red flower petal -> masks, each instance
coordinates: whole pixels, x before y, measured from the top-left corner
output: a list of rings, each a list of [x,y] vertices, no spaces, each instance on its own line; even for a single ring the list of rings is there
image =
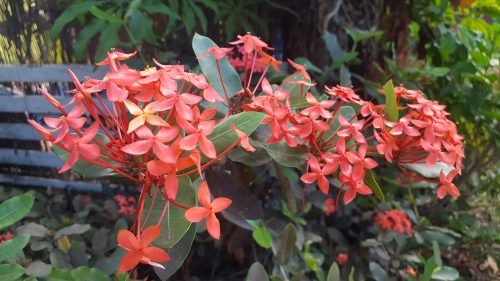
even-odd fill
[[[128,251],[132,251],[140,249],[140,244],[135,235],[131,232],[127,230],[120,230],[117,236],[118,246]]]
[[[228,198],[223,197],[219,197],[219,198],[214,199],[211,204],[212,208],[213,208],[213,212],[217,213],[222,211],[231,205],[232,202],[233,201]]]
[[[206,219],[206,227],[208,232],[212,237],[216,239],[220,239],[220,226],[219,221],[213,212],[210,212]]]
[[[143,230],[140,236],[140,240],[141,248],[145,248],[146,247],[150,244],[157,238],[160,233],[161,229],[160,226],[156,225],[153,225]]]
[[[205,207],[192,207],[185,212],[185,219],[191,222],[199,222],[209,214],[209,210]]]
[[[126,272],[133,269],[140,261],[142,256],[141,252],[137,251],[133,251],[128,253],[123,256],[120,262],[119,267],[119,272]]]

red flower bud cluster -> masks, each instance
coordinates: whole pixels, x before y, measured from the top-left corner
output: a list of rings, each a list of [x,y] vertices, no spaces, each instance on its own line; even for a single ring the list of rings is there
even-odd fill
[[[124,216],[134,216],[136,212],[136,200],[135,198],[131,196],[127,197],[122,195],[116,195],[113,197],[117,204],[119,209],[118,210],[119,214],[123,215]]]
[[[0,244],[5,241],[6,241],[10,240],[14,238],[14,235],[10,232],[5,232],[5,233],[0,235]]]
[[[411,223],[406,214],[402,211],[396,209],[394,210],[389,210],[384,212],[384,214],[379,214],[374,217],[375,223],[379,225],[382,229],[387,230],[391,230],[403,234],[403,233],[412,234],[412,227]]]

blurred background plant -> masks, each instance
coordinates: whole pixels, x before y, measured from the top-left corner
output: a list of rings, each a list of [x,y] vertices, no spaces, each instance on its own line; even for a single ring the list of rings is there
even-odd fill
[[[238,209],[223,214],[230,223],[223,231],[227,238],[216,244],[205,235],[198,235],[191,254],[175,278],[182,280],[209,279],[282,280],[284,273],[293,276],[292,280],[432,280],[496,280],[500,256],[500,220],[499,112],[500,6],[496,0],[405,0],[306,1],[258,0],[156,0],[128,1],[0,0],[0,62],[4,64],[89,63],[101,60],[110,47],[139,52],[137,65],[142,66],[154,58],[163,63],[181,61],[195,65],[195,58],[191,50],[191,39],[194,32],[204,33],[219,42],[232,39],[238,34],[252,32],[262,37],[274,47],[277,58],[290,57],[305,65],[319,90],[326,84],[353,85],[354,89],[369,99],[381,98],[376,89],[389,79],[408,88],[417,89],[446,105],[465,140],[466,148],[465,166],[458,185],[463,196],[456,200],[435,200],[428,185],[411,183],[395,170],[379,177],[386,201],[379,202],[371,198],[338,210],[329,210],[324,197],[314,192],[303,194],[293,163],[284,166],[273,157],[259,150],[253,156],[235,151],[224,168],[232,175],[212,173],[213,186],[224,186],[229,182],[240,189],[240,206],[246,206],[247,217],[241,217]],[[102,275],[115,273],[111,268],[118,256],[111,238],[118,228],[127,228],[127,221],[116,213],[124,206],[110,197],[37,192],[34,210],[24,221],[8,228],[15,235],[32,235],[22,255],[7,259],[11,266],[16,261],[25,268],[22,273],[34,277],[26,268],[32,268],[69,275],[80,266],[89,266]],[[412,232],[404,233],[383,229],[372,218],[392,209],[402,210],[411,222]],[[4,189],[0,194],[1,202],[21,192]],[[277,82],[284,76],[276,75],[273,79]],[[307,203],[301,204],[303,196],[307,196]]]

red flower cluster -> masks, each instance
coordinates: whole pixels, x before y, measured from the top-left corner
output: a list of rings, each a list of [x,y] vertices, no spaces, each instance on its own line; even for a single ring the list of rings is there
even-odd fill
[[[0,244],[5,241],[6,241],[10,240],[14,238],[14,236],[11,232],[7,232],[1,235],[0,236]]]
[[[134,216],[136,212],[136,200],[135,198],[131,196],[127,197],[122,195],[116,195],[113,197],[117,204],[118,204],[119,210],[118,209],[119,214],[123,215],[124,216]]]
[[[304,66],[288,60],[295,71],[277,87],[273,87],[265,77],[270,66],[279,71],[280,62],[264,50],[273,50],[258,37],[247,34],[230,43],[242,52],[243,69],[241,77],[243,89],[237,93],[228,93],[219,62],[225,59],[232,48],[209,47],[198,59],[213,61],[219,80],[210,80],[202,74],[185,71],[183,65],[163,65],[155,60],[155,67],[147,67],[142,71],[129,68],[123,61],[135,55],[112,51],[97,65],[109,67],[109,71],[102,80],[87,78],[82,84],[69,69],[70,75],[76,87],[71,101],[63,106],[46,91],[40,90],[48,101],[62,113],[58,118],[45,118],[46,128],[33,121],[29,121],[44,138],[70,154],[60,171],[70,170],[80,159],[111,170],[115,173],[141,184],[141,194],[138,201],[135,224],[138,239],[145,225],[159,225],[164,216],[160,217],[158,222],[140,222],[146,197],[151,196],[153,184],[165,201],[164,214],[169,203],[186,210],[185,218],[194,223],[205,218],[208,232],[215,238],[220,238],[220,227],[216,214],[229,206],[231,199],[217,198],[211,201],[210,192],[202,171],[239,145],[245,150],[254,151],[248,136],[242,128],[233,123],[231,127],[237,141],[220,151],[215,146],[211,136],[216,126],[232,115],[245,110],[265,113],[262,123],[269,126],[268,143],[285,143],[289,146],[307,153],[307,168],[301,179],[306,184],[316,183],[321,191],[328,195],[330,188],[329,177],[341,182],[336,201],[328,200],[327,213],[335,211],[342,193],[344,204],[350,203],[358,194],[369,195],[373,191],[365,182],[365,174],[379,165],[373,158],[378,157],[394,163],[404,172],[411,174],[404,165],[426,163],[430,168],[441,162],[456,169],[446,175],[442,172],[438,196],[442,199],[447,193],[457,197],[459,193],[451,181],[461,170],[463,151],[461,138],[457,133],[455,125],[449,120],[443,106],[424,98],[422,93],[397,86],[396,91],[399,108],[406,114],[398,120],[387,121],[385,106],[363,101],[350,87],[325,87],[326,98],[316,96],[307,90],[314,84]],[[197,173],[203,181],[198,196],[202,206],[190,208],[175,202],[179,188],[179,178]],[[124,248],[135,253],[123,268],[129,268],[138,261],[156,265],[155,256],[165,260],[163,255],[144,256],[137,253],[146,246],[131,242]],[[115,198],[126,213],[130,213],[132,201]],[[217,107],[219,101],[230,108],[223,118],[219,118]],[[304,99],[300,106],[292,105],[292,98]],[[350,111],[346,104],[360,108],[358,112]],[[107,102],[100,95],[104,90],[107,96]],[[214,83],[220,83],[221,89],[217,91]]]
[[[336,258],[336,262],[340,264],[343,264],[347,262],[348,260],[348,254],[344,253],[340,253],[342,254],[338,254]]]
[[[410,221],[405,213],[399,210],[395,209],[396,210],[389,210],[384,212],[386,213],[376,215],[374,219],[375,223],[379,225],[382,229],[387,230],[392,230],[402,234],[403,233],[412,234],[412,226]]]

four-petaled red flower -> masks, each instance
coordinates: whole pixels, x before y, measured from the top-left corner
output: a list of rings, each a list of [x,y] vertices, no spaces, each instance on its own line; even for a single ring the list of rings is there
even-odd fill
[[[193,222],[198,222],[205,218],[206,220],[206,227],[208,232],[213,238],[218,239],[220,238],[220,225],[218,220],[215,214],[222,211],[228,207],[232,202],[229,198],[221,197],[217,198],[212,201],[210,199],[210,192],[207,184],[204,180],[199,189],[198,194],[198,200],[202,206],[200,207],[193,207],[189,209],[185,212],[185,217],[188,221]]]
[[[167,253],[160,248],[151,246],[149,245],[157,238],[161,230],[159,225],[155,225],[145,229],[137,237],[131,232],[127,230],[119,230],[117,239],[119,247],[123,248],[127,253],[122,258],[119,265],[119,272],[126,272],[134,268],[140,263],[147,264],[164,269],[164,266],[159,263],[167,262],[170,259]]]

